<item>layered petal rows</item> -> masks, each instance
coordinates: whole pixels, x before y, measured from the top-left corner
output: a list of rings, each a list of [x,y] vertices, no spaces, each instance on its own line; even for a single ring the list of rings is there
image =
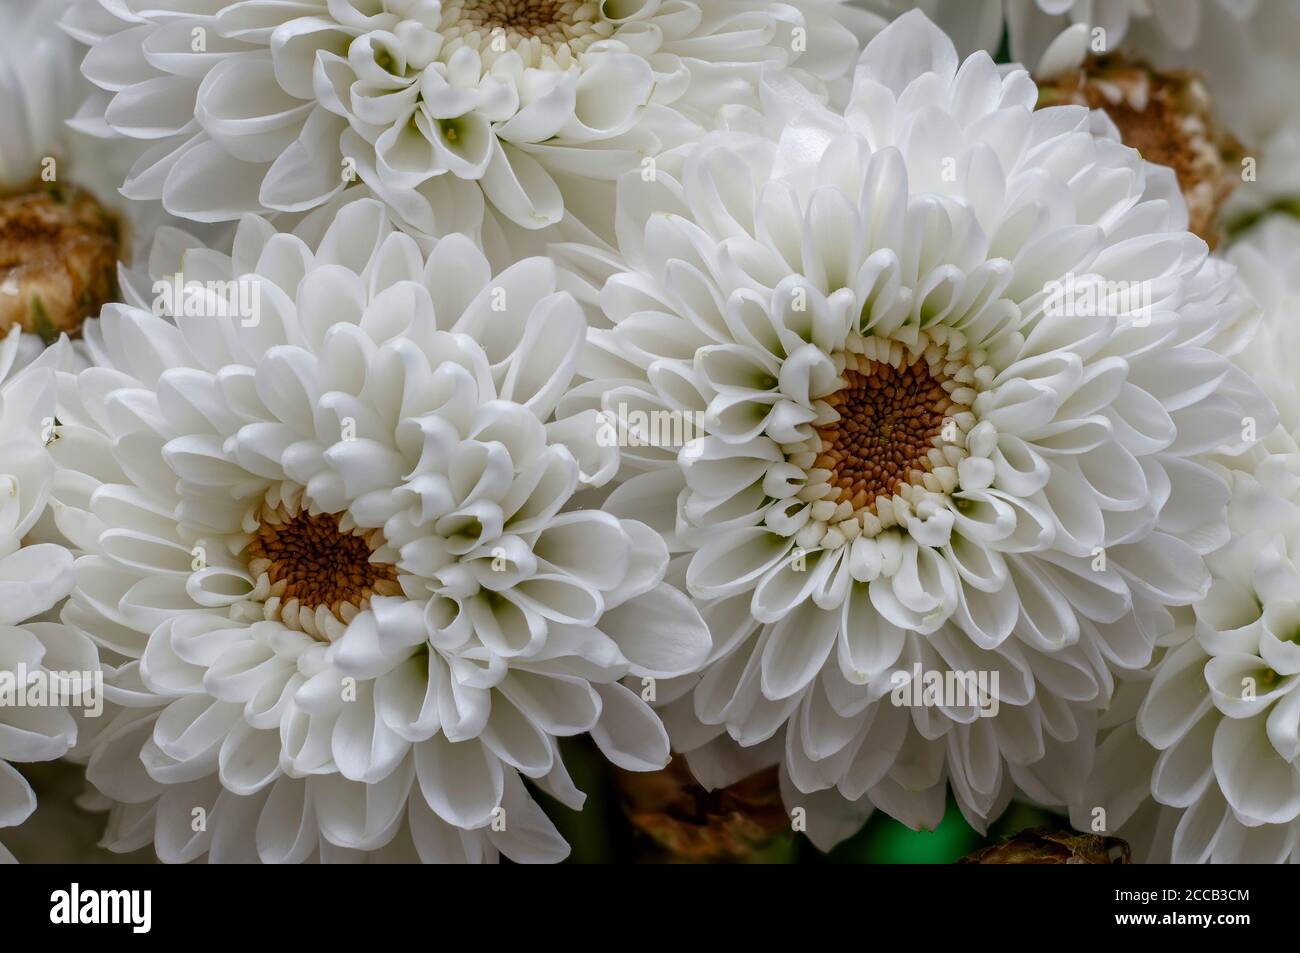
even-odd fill
[[[98,668],[93,643],[59,623],[49,612],[69,593],[73,584],[73,557],[46,516],[56,466],[47,448],[54,419],[55,368],[73,364],[65,343],[41,354],[39,341],[15,328],[0,339],[0,829],[22,823],[37,806],[31,787],[11,762],[47,761],[63,756],[77,739],[76,722],[59,698],[72,699],[81,693],[80,674]],[[14,860],[0,844],[0,862]]]
[[[1296,545],[1300,516],[1300,459],[1297,441],[1300,411],[1292,365],[1297,358],[1295,261],[1300,228],[1290,219],[1273,218],[1251,232],[1229,253],[1265,310],[1264,326],[1239,359],[1274,398],[1282,420],[1248,455],[1222,460],[1222,472],[1233,488],[1228,512],[1231,537],[1208,558],[1212,582],[1204,597],[1183,613],[1157,660],[1128,693],[1129,703],[1115,711],[1089,787],[1075,807],[1076,820],[1097,807],[1110,811],[1109,825],[1128,832],[1136,811],[1156,832],[1148,848],[1150,859],[1180,863],[1263,863],[1296,862],[1300,829],[1300,753],[1296,732],[1300,721],[1300,648],[1300,581]]]
[[[65,29],[90,47],[82,71],[99,89],[82,110],[110,134],[136,140],[138,159],[125,180],[125,195],[161,199],[171,213],[204,221],[232,220],[247,212],[290,212],[314,209],[354,182],[363,183],[397,211],[404,224],[423,236],[479,229],[485,206],[514,226],[532,230],[556,223],[575,200],[582,209],[591,181],[608,180],[711,127],[720,108],[757,104],[759,78],[766,67],[798,66],[798,79],[821,96],[850,69],[858,45],[853,30],[871,22],[866,13],[842,7],[843,0],[666,2],[659,0],[310,0],[303,3],[82,0],[64,18]]]
[[[1243,420],[1270,426],[1269,402],[1227,357],[1258,318],[1254,305],[1185,226],[1185,214],[1162,169],[1145,167],[1136,153],[1092,132],[1084,108],[1034,109],[1035,86],[1023,72],[999,72],[985,53],[959,63],[950,41],[918,13],[902,17],[866,47],[844,117],[787,126],[778,143],[719,134],[690,154],[677,177],[627,177],[620,186],[618,249],[565,248],[590,277],[590,299],[608,325],[595,328],[575,406],[596,402],[614,419],[626,408],[698,420],[703,435],[682,445],[640,438],[607,509],[651,521],[687,559],[685,582],[704,605],[715,643],[707,670],[669,709],[697,771],[725,779],[726,741],[779,755],[794,799],[833,787],[865,813],[873,803],[912,825],[937,825],[949,784],[973,825],[999,813],[1016,787],[1049,804],[1070,801],[1087,775],[1097,712],[1110,702],[1114,669],[1142,667],[1174,622],[1168,607],[1192,604],[1210,588],[1202,557],[1226,539],[1228,484],[1197,456],[1249,443]],[[911,681],[931,671],[998,674],[989,690],[933,704],[899,705]]]
[[[97,732],[88,778],[115,802],[107,842],[124,850],[153,839],[163,860],[299,860],[385,850],[431,860],[556,860],[568,849],[522,784],[527,777],[573,808],[583,802],[560,761],[557,739],[587,731],[614,762],[641,771],[667,763],[669,742],[656,716],[620,679],[677,676],[695,669],[708,649],[703,622],[686,597],[664,583],[667,550],[645,525],[596,511],[564,510],[578,488],[604,483],[617,467],[617,450],[598,445],[595,415],[555,413],[584,341],[584,317],[546,260],[524,260],[496,277],[468,239],[447,237],[425,261],[412,239],[394,229],[380,204],[364,199],[345,208],[317,244],[309,244],[252,216],[241,222],[230,257],[171,238],[182,264],[171,322],[138,307],[112,307],[85,336],[94,367],[67,379],[58,455],[80,471],[60,499],[70,533],[83,551],[65,621],[94,638],[116,662],[109,685],[120,711]],[[195,807],[211,816],[202,833],[190,829]]]

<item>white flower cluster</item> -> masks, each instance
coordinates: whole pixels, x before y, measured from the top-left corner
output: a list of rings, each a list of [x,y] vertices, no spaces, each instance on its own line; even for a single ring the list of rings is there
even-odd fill
[[[1127,837],[1143,860],[1300,860],[1300,223],[1292,162],[1300,109],[1276,93],[1300,31],[1300,2],[1069,2],[1049,0],[0,0],[0,660],[0,828],[25,822],[37,803],[17,764],[62,758],[84,767],[88,804],[107,811],[103,846],[175,862],[558,862],[570,853],[553,808],[582,809],[573,756],[635,774],[681,760],[704,789],[726,788],[764,772],[815,847],[829,851],[878,810],[918,830],[938,826],[950,801],[982,833],[1017,799],[1068,814],[1078,830]],[[1037,82],[1119,56],[1149,72],[1203,66],[1209,97],[1242,104],[1268,85],[1267,110],[1231,109],[1243,170],[1215,249],[1191,232],[1184,195],[1208,145],[1166,135],[1196,125],[1125,91],[1110,108],[1045,104]],[[117,274],[86,264],[85,242],[111,240]]]

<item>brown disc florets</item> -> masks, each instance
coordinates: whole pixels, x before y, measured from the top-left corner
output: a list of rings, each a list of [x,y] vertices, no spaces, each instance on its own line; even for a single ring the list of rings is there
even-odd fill
[[[446,0],[443,5],[440,30],[445,36],[469,38],[469,34],[478,34],[480,44],[499,35],[503,42],[502,48],[517,49],[520,43],[534,46],[534,52],[554,53],[567,45],[573,53],[579,52],[590,42],[609,32],[608,26],[599,31],[595,29],[602,20],[597,0]],[[489,42],[486,49],[494,49]]]
[[[380,530],[345,529],[339,514],[313,513],[284,505],[262,507],[258,526],[246,550],[249,572],[255,579],[266,604],[268,617],[280,618],[285,624],[321,638],[328,637],[326,620],[319,618],[322,609],[344,626],[369,605],[372,596],[400,594],[396,565],[371,558],[385,544]]]
[[[910,335],[907,341],[852,334],[845,349],[832,356],[840,373],[834,388],[814,401],[815,421],[808,439],[781,446],[787,462],[804,471],[803,481],[795,496],[773,512],[776,523],[795,535],[800,547],[838,548],[862,535],[872,537],[892,526],[901,525],[927,501],[947,498],[958,485],[957,467],[967,455],[967,434],[978,421],[972,409],[980,390],[990,385],[994,375],[983,351],[967,349],[963,336],[941,326]],[[807,503],[807,520],[794,515]]]
[[[1214,120],[1207,88],[1197,74],[1187,71],[1164,71],[1115,55],[1090,58],[1081,68],[1040,84],[1039,106],[1073,104],[1104,111],[1115,124],[1124,144],[1136,149],[1145,160],[1172,168],[1188,206],[1189,229],[1213,246],[1220,237],[1219,212],[1240,179],[1237,167],[1244,153],[1242,146]]]
[[[556,0],[470,0],[464,6],[462,15],[468,19],[472,19],[489,28],[499,27],[532,35],[542,35],[557,25],[570,22],[573,9],[583,4]]]
[[[828,482],[838,489],[835,502],[848,501],[855,510],[867,506],[879,496],[893,496],[903,483],[917,483],[933,467],[928,455],[942,431],[950,402],[948,394],[922,358],[900,369],[883,362],[867,361],[864,370],[846,368],[843,387],[824,399],[840,415],[838,420],[816,428],[824,448],[816,466],[832,471]]]

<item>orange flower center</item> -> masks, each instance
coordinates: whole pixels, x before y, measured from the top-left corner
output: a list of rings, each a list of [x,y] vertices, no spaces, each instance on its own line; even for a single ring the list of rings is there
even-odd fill
[[[924,358],[900,368],[878,361],[862,361],[863,369],[845,369],[845,386],[823,399],[841,415],[838,420],[816,428],[824,447],[814,466],[832,471],[828,482],[839,491],[834,502],[849,502],[854,510],[874,510],[874,502],[878,496],[892,497],[903,483],[920,483],[923,475],[933,469],[928,453],[935,447],[951,404],[941,378],[934,377]]]
[[[311,514],[305,510],[291,514],[282,507],[263,509],[260,524],[247,548],[249,572],[256,578],[265,575],[270,584],[269,597],[278,599],[288,616],[298,615],[291,608],[314,613],[323,606],[344,625],[368,606],[372,596],[400,594],[395,564],[372,561],[372,555],[384,542],[379,530],[344,532],[337,514]]]

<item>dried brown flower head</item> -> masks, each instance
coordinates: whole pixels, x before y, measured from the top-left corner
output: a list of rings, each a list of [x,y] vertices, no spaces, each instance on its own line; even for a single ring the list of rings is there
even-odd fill
[[[120,224],[89,192],[76,186],[50,185],[0,197],[0,334],[17,324],[51,342],[63,331],[75,336],[85,318],[98,314],[102,305],[117,298],[116,270],[121,248]]]
[[[729,787],[708,792],[694,780],[682,756],[675,756],[666,769],[648,773],[616,771],[616,780],[625,813],[636,830],[649,837],[673,861],[704,863],[759,861],[782,833],[792,838],[790,820],[781,801],[776,768],[761,771]]]
[[[1190,230],[1214,246],[1220,237],[1218,213],[1240,179],[1236,168],[1244,152],[1240,144],[1213,119],[1209,94],[1199,76],[1191,71],[1162,71],[1119,55],[1089,58],[1081,68],[1039,84],[1039,107],[1078,104],[1105,112],[1115,124],[1124,143],[1137,150],[1148,161],[1172,168],[1188,206]]]
[[[1022,831],[1000,844],[984,848],[958,860],[959,864],[1127,864],[1131,862],[1129,845],[1120,838],[1079,833],[1067,830],[1057,831],[1046,828],[1035,828]]]

